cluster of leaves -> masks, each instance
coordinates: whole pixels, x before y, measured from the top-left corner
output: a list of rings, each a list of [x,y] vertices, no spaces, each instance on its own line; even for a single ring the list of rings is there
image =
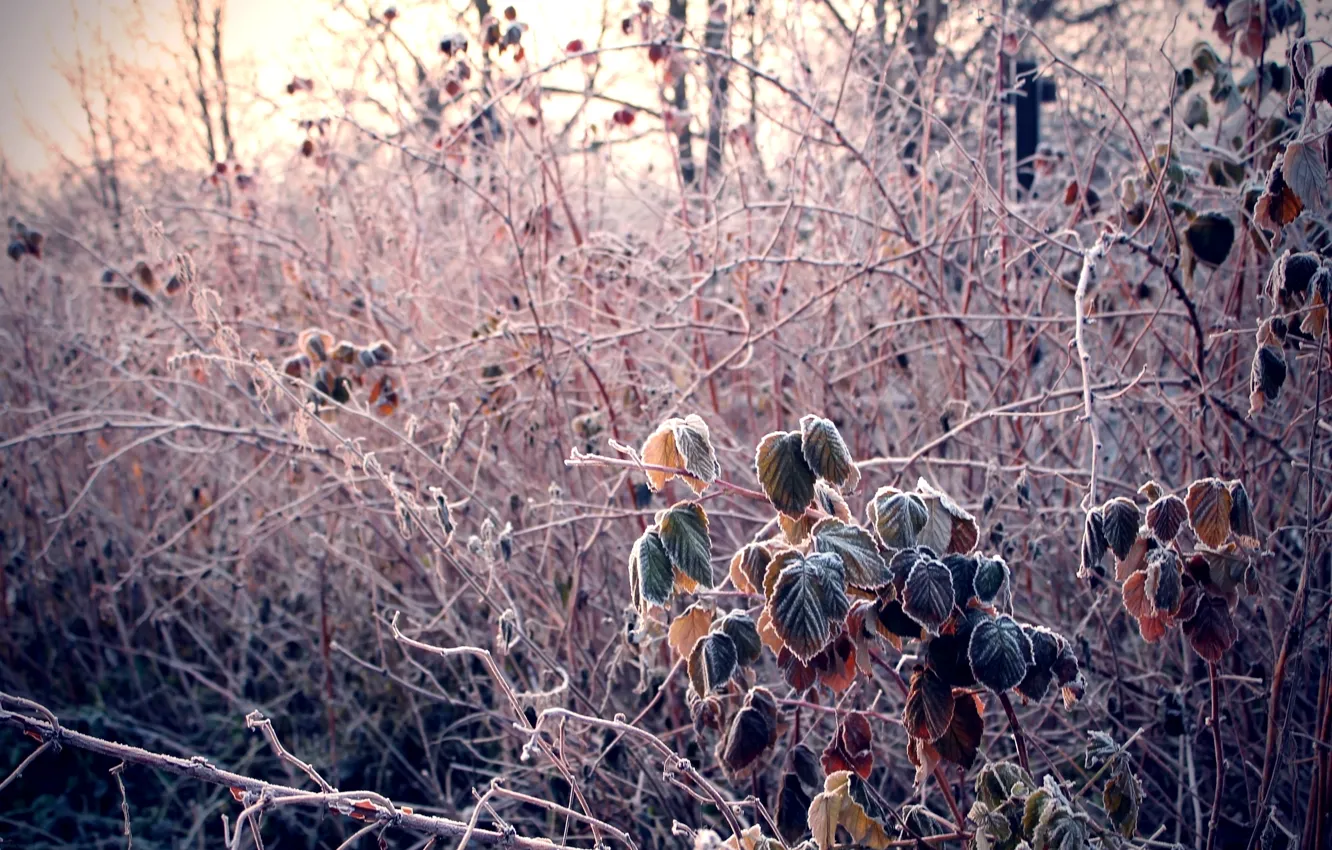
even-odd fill
[[[1266,403],[1277,400],[1288,373],[1286,349],[1312,345],[1328,331],[1328,305],[1332,295],[1332,267],[1313,251],[1292,253],[1287,249],[1272,266],[1263,292],[1273,312],[1259,324],[1256,334],[1257,345],[1251,367],[1250,388],[1250,414],[1260,412]]]
[[[768,688],[749,686],[746,673],[771,649],[784,681],[799,695],[819,686],[843,693],[869,667],[877,640],[902,650],[906,640],[919,640],[922,662],[911,675],[902,720],[910,736],[908,755],[923,781],[943,760],[971,768],[984,732],[982,691],[1015,692],[1026,701],[1043,701],[1057,681],[1067,707],[1082,697],[1084,683],[1070,641],[1047,628],[1019,622],[997,606],[1011,601],[1010,569],[1003,559],[976,552],[980,532],[975,517],[922,478],[912,492],[883,486],[867,501],[865,525],[855,522],[844,492],[855,487],[861,476],[835,423],[813,415],[802,418],[799,430],[768,433],[756,447],[755,472],[763,492],[777,512],[781,534],[744,545],[731,558],[728,578],[735,589],[763,599],[757,617],[738,609],[717,617],[705,601],[688,606],[670,625],[667,640],[688,666],[694,727],[722,732],[715,753],[729,777],[740,778],[758,766],[777,741],[782,712]],[[819,761],[828,778],[820,784],[812,753],[802,745],[789,753],[776,805],[778,828],[793,842],[809,830],[822,847],[831,843],[839,825],[860,843],[884,847],[888,833],[864,784],[873,768],[873,730],[868,714],[843,713]],[[629,560],[632,601],[640,621],[651,622],[651,609],[668,607],[675,595],[714,587],[708,517],[699,501],[682,501],[661,512],[635,543]],[[653,491],[678,478],[698,496],[717,481],[720,469],[705,421],[692,415],[667,420],[647,438],[638,456]],[[732,683],[747,691],[742,707],[728,721],[726,700],[717,695]]]
[[[975,782],[976,799],[967,816],[974,829],[975,845],[978,850],[1016,850],[1022,846],[1033,850],[1058,850],[1087,847],[1101,829],[1078,804],[1078,795],[1070,795],[1052,775],[1046,775],[1038,785],[1027,771],[1009,761],[986,764],[978,773]],[[1101,801],[1103,808],[1115,831],[1124,839],[1135,836],[1143,795],[1141,784],[1134,773],[1132,757],[1105,732],[1091,731],[1084,767],[1095,772],[1093,780],[1103,777]]]
[[[363,347],[346,340],[335,343],[333,334],[319,328],[307,328],[298,335],[296,352],[283,361],[282,370],[288,376],[300,379],[312,371],[313,390],[309,398],[317,410],[322,408],[326,398],[341,405],[351,401],[353,386],[363,386],[368,370],[390,365],[395,358],[395,348],[384,339]],[[368,402],[380,415],[389,416],[397,410],[400,402],[398,389],[391,375],[383,373],[371,385]]]
[[[1232,614],[1241,593],[1257,591],[1257,573],[1250,551],[1260,547],[1250,497],[1242,482],[1205,478],[1192,482],[1183,497],[1165,492],[1157,482],[1147,482],[1138,492],[1148,503],[1144,512],[1132,498],[1116,497],[1088,512],[1085,522],[1079,576],[1104,575],[1103,561],[1107,552],[1114,553],[1115,580],[1121,583],[1124,608],[1137,620],[1142,637],[1149,642],[1157,642],[1178,623],[1192,646],[1205,660],[1215,663],[1239,638]],[[1184,548],[1186,528],[1195,542],[1191,553]]]

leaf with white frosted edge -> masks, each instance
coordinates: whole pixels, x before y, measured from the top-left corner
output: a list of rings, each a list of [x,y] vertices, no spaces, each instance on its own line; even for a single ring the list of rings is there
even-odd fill
[[[711,563],[711,542],[709,537],[707,516],[701,505],[695,502],[680,502],[670,508],[657,514],[656,521],[662,543],[674,567],[690,580],[706,588],[715,587]]]
[[[999,694],[1022,683],[1028,668],[1034,664],[1032,642],[1018,623],[1006,614],[992,619],[986,619],[976,624],[972,632],[968,650],[968,658],[977,681]]]
[[[737,652],[737,663],[743,667],[747,667],[759,659],[763,645],[757,626],[753,618],[743,611],[733,611],[712,624],[712,630],[724,632],[734,641]]]
[[[816,475],[837,486],[853,489],[858,482],[860,477],[849,450],[837,427],[830,420],[807,414],[800,421],[801,428],[802,454],[808,466]]]
[[[886,563],[869,533],[857,526],[829,516],[815,524],[811,532],[814,551],[834,553],[841,557],[845,567],[847,582],[851,586],[867,590],[873,590],[886,586],[892,578]]]
[[[792,553],[793,557],[787,557],[773,579],[766,609],[774,630],[792,654],[806,663],[827,645],[833,634],[833,626],[844,621],[850,606],[845,590],[845,578],[841,557],[820,552],[801,559],[797,553]],[[780,562],[774,558],[774,567]]]
[[[926,546],[943,554],[966,554],[974,549],[979,539],[979,529],[975,518],[968,512],[964,510],[947,494],[929,484],[924,478],[919,478],[916,491],[928,510],[928,522],[918,535],[918,545]]]
[[[954,590],[951,573],[944,563],[926,555],[917,558],[908,575],[903,590],[902,607],[906,614],[918,622],[932,635],[938,635],[942,625],[952,614],[955,604]]]
[[[691,414],[680,420],[676,419],[670,420],[676,450],[682,461],[682,465],[693,477],[682,477],[697,494],[715,481],[719,474],[719,465],[710,436],[709,428],[702,418],[696,414]]]
[[[888,549],[908,549],[917,545],[919,535],[929,521],[929,511],[918,495],[899,491],[890,487],[883,487],[868,504],[867,511],[870,526],[882,544]]]
[[[1206,478],[1191,483],[1185,498],[1190,523],[1199,541],[1211,548],[1220,548],[1230,533],[1230,514],[1232,506],[1232,496],[1224,483],[1215,478]]]
[[[668,554],[663,546],[657,529],[653,527],[644,532],[633,545],[629,562],[631,590],[635,607],[642,611],[645,603],[665,607],[673,596],[674,570]]]
[[[1137,538],[1141,520],[1137,505],[1130,498],[1118,497],[1106,502],[1101,508],[1104,535],[1108,545],[1119,559],[1125,559]]]
[[[696,642],[687,660],[687,670],[690,681],[699,697],[706,697],[709,692],[721,688],[736,669],[738,658],[735,644],[729,636],[722,632],[713,632]]]
[[[763,437],[756,450],[755,468],[761,487],[775,509],[793,519],[800,519],[813,499],[816,477],[803,456],[800,434],[795,432],[773,432]]]

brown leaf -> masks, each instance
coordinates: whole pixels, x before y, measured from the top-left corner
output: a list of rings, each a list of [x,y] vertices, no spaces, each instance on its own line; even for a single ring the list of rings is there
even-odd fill
[[[907,733],[913,737],[933,741],[943,736],[951,725],[954,709],[954,700],[950,686],[927,668],[918,664],[912,675],[904,709],[903,720]]]
[[[1146,594],[1146,571],[1136,571],[1124,582],[1122,588],[1123,603],[1126,610],[1134,617],[1140,619],[1147,616],[1155,615],[1156,611],[1151,598]]]
[[[708,634],[714,618],[712,611],[695,603],[674,619],[668,631],[668,643],[681,658],[688,658],[697,640]]]
[[[1283,163],[1282,174],[1286,183],[1302,201],[1306,209],[1316,212],[1322,210],[1324,196],[1328,183],[1328,171],[1323,159],[1323,153],[1314,141],[1304,139],[1290,142],[1286,147]]]
[[[729,573],[733,585],[740,591],[756,595],[762,593],[763,579],[772,555],[766,546],[756,543],[750,543],[740,548],[731,559]]]
[[[1217,663],[1238,639],[1238,632],[1225,599],[1205,593],[1200,600],[1197,610],[1192,617],[1184,622],[1183,627],[1184,632],[1194,650],[1203,658],[1212,663]]]
[[[823,753],[821,760],[825,773],[830,774],[844,770],[853,772],[867,780],[873,767],[872,730],[867,716],[859,712],[851,712],[839,719],[833,739]]]
[[[1157,499],[1148,506],[1146,514],[1147,527],[1159,542],[1166,544],[1172,542],[1188,517],[1187,507],[1183,500],[1173,495],[1166,495]]]
[[[1212,548],[1219,548],[1225,541],[1230,531],[1230,514],[1232,503],[1231,495],[1223,482],[1213,477],[1196,481],[1190,485],[1185,501],[1188,509],[1190,523],[1199,541]]]
[[[954,716],[946,733],[931,745],[942,759],[969,769],[974,764],[984,730],[983,713],[983,704],[978,694],[962,689],[954,689]]]

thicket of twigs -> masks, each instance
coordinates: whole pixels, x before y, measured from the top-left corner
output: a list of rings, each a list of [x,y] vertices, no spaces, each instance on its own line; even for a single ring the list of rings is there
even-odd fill
[[[413,30],[414,6],[355,12],[346,92],[300,77],[241,121],[207,4],[182,4],[195,50],[181,99],[127,76],[78,77],[90,115],[89,161],[66,161],[57,183],[0,175],[0,199],[12,220],[0,331],[0,669],[3,740],[0,834],[17,846],[394,844],[697,846],[859,842],[870,845],[1327,847],[1332,825],[1332,695],[1326,374],[1332,85],[1319,9],[1249,0],[1150,8],[1053,3],[688,5],[610,4],[602,31],[541,56],[521,16],[479,1],[458,15],[458,34]],[[972,519],[979,549],[1006,562],[1007,590],[982,602],[959,592],[931,634],[1004,612],[1059,633],[1080,684],[1064,703],[944,687],[950,718],[975,702],[984,727],[966,760],[920,745],[943,731],[903,708],[929,646],[886,628],[853,634],[860,662],[804,682],[770,642],[729,682],[665,627],[686,609],[760,618],[774,589],[737,586],[726,565],[748,542],[804,539],[779,522],[755,471],[755,446],[809,413],[835,425],[859,474],[830,475],[807,518],[837,513],[835,490],[888,565],[896,552],[865,507],[925,479]],[[706,512],[714,588],[684,580],[663,607],[643,600],[641,540],[664,508],[695,498]],[[1159,595],[1160,551],[1176,546],[1147,516],[1138,562],[1157,570],[1147,602],[1130,560],[1139,529],[1123,512],[1188,490],[1183,579],[1223,623],[1204,634]],[[696,498],[682,478],[651,489],[639,450],[663,421],[701,416],[718,478]],[[1014,178],[1013,69],[1023,56],[1054,86],[1031,191]],[[741,714],[772,734],[740,772],[724,757]],[[1216,502],[1236,492],[1210,480],[1243,482],[1255,527],[1231,511],[1218,538]],[[862,621],[897,598],[887,582],[849,595]],[[246,132],[267,138],[263,169],[234,158]]]

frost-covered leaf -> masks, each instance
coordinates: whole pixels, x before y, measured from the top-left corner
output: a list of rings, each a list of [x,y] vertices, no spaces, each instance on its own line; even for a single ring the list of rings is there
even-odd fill
[[[1252,548],[1259,546],[1260,542],[1257,538],[1257,531],[1251,502],[1244,484],[1237,479],[1228,482],[1227,486],[1231,499],[1231,506],[1229,515],[1231,530],[1243,544]]]
[[[891,577],[888,567],[870,534],[860,527],[832,517],[828,517],[818,521],[811,531],[814,551],[837,554],[844,562],[847,583],[851,586],[867,590],[875,590],[889,584]]]
[[[974,579],[974,586],[976,597],[983,603],[991,603],[1009,580],[1009,569],[1005,561],[998,557],[982,557],[979,562]]]
[[[1157,612],[1173,615],[1180,605],[1182,592],[1182,578],[1177,556],[1172,549],[1157,549],[1148,554],[1143,590]]]
[[[1059,636],[1047,629],[1024,624],[1022,628],[1032,645],[1032,662],[1028,667],[1023,680],[1013,689],[1024,698],[1033,702],[1041,702],[1048,693],[1055,676],[1054,667],[1059,658],[1060,650]]]
[[[674,572],[669,556],[664,547],[657,529],[653,527],[644,532],[635,543],[631,552],[629,564],[631,591],[635,607],[642,611],[644,603],[663,607],[668,604],[673,594]]]
[[[679,502],[670,508],[657,514],[656,520],[662,544],[676,569],[694,582],[706,588],[715,587],[711,563],[711,543],[708,531],[708,520],[702,505],[696,502]]]
[[[1090,510],[1085,517],[1078,577],[1084,579],[1098,571],[1109,546],[1104,534],[1103,518],[1100,508],[1096,507]]]
[[[1032,643],[1018,623],[1006,614],[992,619],[983,620],[974,627],[969,643],[968,656],[973,673],[978,681],[995,692],[1003,692],[1020,684],[1025,677],[1028,667],[1033,664],[1033,652]]]
[[[975,518],[962,508],[945,493],[930,484],[922,477],[917,483],[917,493],[927,509],[928,517],[926,525],[918,534],[918,545],[925,546],[942,553],[967,553],[974,549],[979,539],[979,529]]]
[[[1101,508],[1104,535],[1108,545],[1118,558],[1122,560],[1127,557],[1137,538],[1141,520],[1137,505],[1129,498],[1119,497],[1107,501]]]
[[[968,769],[974,764],[984,731],[983,714],[983,704],[978,694],[960,689],[955,689],[953,718],[946,733],[930,745],[940,758]]]
[[[724,632],[734,641],[737,652],[737,663],[745,668],[759,659],[763,645],[754,619],[743,611],[733,611],[712,624],[712,630]]]
[[[850,451],[837,428],[830,420],[807,414],[800,420],[802,448],[802,454],[808,466],[816,475],[837,486],[854,488],[859,480],[859,473],[854,464]]]
[[[774,432],[765,436],[757,447],[755,464],[758,479],[764,492],[776,510],[794,519],[801,517],[813,499],[816,476],[804,458],[800,433],[794,432]]]
[[[775,698],[769,690],[763,687],[755,687],[746,695],[743,707],[736,714],[717,748],[717,756],[728,776],[733,780],[748,776],[759,763],[762,758],[775,744],[778,732],[778,706]]]
[[[1136,832],[1143,796],[1142,786],[1132,771],[1132,760],[1126,755],[1120,755],[1113,763],[1103,789],[1102,803],[1107,815],[1124,838],[1132,839]]]
[[[1190,523],[1199,541],[1214,549],[1220,547],[1225,541],[1230,531],[1230,513],[1232,505],[1232,498],[1224,483],[1214,478],[1206,478],[1194,482],[1190,485],[1185,500],[1188,510]]]
[[[802,559],[797,554],[780,562],[774,558],[774,567],[779,567],[772,584],[766,608],[775,631],[789,650],[802,661],[808,661],[826,645],[833,635],[833,625],[843,622],[849,610],[843,563],[840,556],[828,553],[816,553]]]
[[[687,660],[687,670],[690,681],[697,695],[704,698],[712,691],[721,688],[737,669],[737,653],[735,645],[729,636],[721,632],[712,632],[696,642]]]
[[[929,518],[929,513],[923,501],[916,494],[904,493],[888,486],[879,490],[867,508],[871,528],[886,549],[906,549],[916,546],[919,533],[924,529]]]
[[[1165,545],[1174,540],[1187,518],[1187,507],[1183,500],[1174,495],[1164,495],[1152,502],[1148,507],[1146,513],[1146,523],[1149,530],[1156,539]]]
[[[905,581],[902,597],[902,606],[905,613],[917,621],[932,635],[937,635],[944,622],[952,615],[955,599],[951,573],[941,561],[928,555],[922,555],[916,559]]]

